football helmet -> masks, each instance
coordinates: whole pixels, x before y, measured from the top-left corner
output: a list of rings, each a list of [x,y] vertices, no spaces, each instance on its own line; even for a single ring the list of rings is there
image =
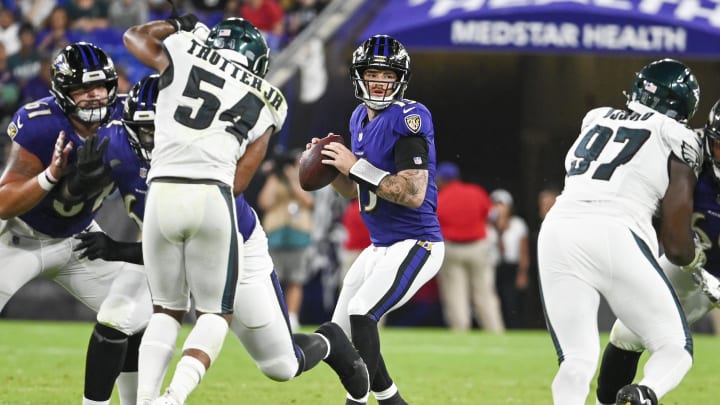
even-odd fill
[[[153,74],[143,78],[133,86],[125,99],[122,120],[128,135],[128,140],[133,150],[142,161],[149,163],[151,159],[151,153],[154,146],[154,138],[155,126],[154,121],[159,88],[159,74]]]
[[[79,42],[67,46],[56,55],[51,66],[51,91],[63,112],[76,118],[83,123],[92,124],[105,121],[111,116],[108,109],[113,107],[117,97],[118,75],[112,60],[102,49],[90,43]],[[96,83],[104,84],[107,89],[108,95],[105,105],[99,107],[83,108],[78,106],[70,95],[73,90]]]
[[[259,77],[264,77],[268,71],[269,65],[269,55],[270,51],[266,41],[262,34],[255,26],[245,19],[236,17],[226,19],[214,26],[210,32],[207,39],[206,44],[211,47],[218,50],[221,55],[246,68]]]
[[[698,107],[700,92],[698,81],[689,68],[679,61],[671,59],[662,59],[651,63],[642,68],[636,75],[629,93],[628,101],[637,101],[680,122],[686,122],[691,119]]]
[[[404,46],[398,41],[388,35],[374,35],[362,43],[353,53],[350,74],[355,90],[355,97],[363,101],[366,105],[375,110],[382,110],[395,101],[403,97],[411,76],[410,63],[410,58]],[[368,88],[370,82],[363,79],[363,72],[370,67],[381,70],[392,70],[397,74],[398,80],[392,85],[393,92],[389,95],[380,97],[370,95]]]

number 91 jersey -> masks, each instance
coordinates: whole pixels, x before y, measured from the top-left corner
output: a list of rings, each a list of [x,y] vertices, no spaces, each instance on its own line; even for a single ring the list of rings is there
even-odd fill
[[[566,156],[565,165],[567,174],[564,191],[558,199],[558,209],[553,211],[570,211],[587,210],[593,214],[606,214],[616,218],[629,220],[630,224],[641,224],[648,227],[659,202],[663,197],[669,184],[668,159],[672,154],[699,173],[702,162],[702,140],[695,132],[678,122],[637,102],[631,102],[628,106],[630,111],[605,107],[592,110],[584,117],[580,134]]]
[[[287,104],[281,92],[266,81],[230,61],[187,32],[179,32],[166,38],[163,43],[172,63],[160,76],[156,113],[155,144],[148,181],[160,176],[194,179],[213,179],[232,186],[237,160],[243,155],[248,143],[252,143],[271,126],[276,133],[282,127],[287,113]]]

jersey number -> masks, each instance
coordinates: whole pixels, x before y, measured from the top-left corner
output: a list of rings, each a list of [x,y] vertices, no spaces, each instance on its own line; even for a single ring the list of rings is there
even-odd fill
[[[617,167],[630,161],[650,136],[650,131],[643,129],[633,129],[621,127],[615,132],[610,128],[604,126],[596,125],[584,135],[574,152],[574,154],[578,159],[572,161],[568,172],[568,176],[580,175],[586,172],[593,161],[597,160],[613,135],[615,135],[612,141],[625,144],[616,157],[609,162],[599,165],[592,176],[593,179],[604,180],[609,180]]]
[[[217,93],[221,94],[226,80],[200,67],[195,66],[191,69],[189,79],[183,92],[183,96],[190,98],[203,100],[201,106],[197,109],[197,113],[193,116],[193,108],[186,106],[178,106],[174,114],[175,120],[185,126],[198,130],[207,129],[211,124],[221,106],[221,101],[213,93],[199,88],[202,82],[218,88]],[[248,133],[256,124],[263,106],[263,101],[252,92],[247,92],[234,106],[221,112],[218,118],[221,121],[226,121],[232,123],[224,129],[235,136],[241,144],[248,138]]]

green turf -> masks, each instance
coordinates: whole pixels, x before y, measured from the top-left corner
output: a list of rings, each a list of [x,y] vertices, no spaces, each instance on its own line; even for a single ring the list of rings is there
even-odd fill
[[[551,404],[550,383],[557,369],[555,354],[548,334],[543,331],[510,332],[500,337],[479,332],[457,334],[439,329],[386,328],[381,331],[383,352],[392,375],[408,401],[413,405],[450,404],[466,405]],[[93,325],[88,323],[62,323],[1,320],[0,328],[0,405],[79,404],[82,392],[85,349]],[[283,383],[275,382],[262,375],[233,335],[228,335],[222,354],[207,374],[201,385],[189,398],[188,405],[221,404],[283,405],[287,404],[340,405],[344,403],[344,391],[329,368],[323,364],[294,380]],[[710,357],[719,351],[720,343],[714,336],[696,335],[696,359],[694,367],[680,386],[663,399],[663,405],[702,403],[715,403],[720,393],[715,384],[714,361]],[[593,396],[585,404],[594,405]],[[182,340],[189,329],[183,328]],[[112,404],[120,403],[115,396]]]

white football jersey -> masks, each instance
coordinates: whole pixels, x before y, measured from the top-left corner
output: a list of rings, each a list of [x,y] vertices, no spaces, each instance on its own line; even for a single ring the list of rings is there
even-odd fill
[[[665,193],[669,183],[669,156],[674,155],[694,169],[697,175],[702,163],[702,139],[692,130],[670,118],[637,102],[630,102],[629,111],[604,107],[592,110],[584,117],[580,134],[566,155],[565,164],[566,172],[565,187],[551,211],[553,216],[571,216],[580,214],[605,215],[626,222],[630,227],[639,231],[649,238],[655,233],[651,229],[651,219]]]
[[[192,179],[211,179],[232,185],[237,161],[243,155],[248,143],[252,143],[273,125],[276,133],[281,129],[287,114],[287,104],[282,93],[268,82],[231,62],[187,32],[179,32],[166,38],[163,43],[171,61],[171,66],[161,75],[155,122],[155,141],[148,181],[158,177],[176,177]]]

